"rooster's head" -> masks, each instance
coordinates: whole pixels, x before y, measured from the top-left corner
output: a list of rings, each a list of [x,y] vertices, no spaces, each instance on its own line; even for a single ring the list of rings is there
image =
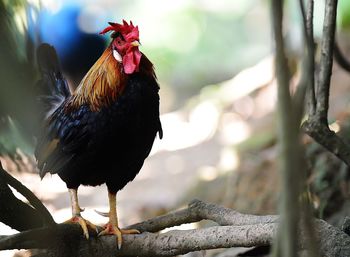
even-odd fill
[[[141,58],[141,53],[138,47],[140,45],[139,40],[139,33],[138,26],[134,26],[132,22],[129,24],[123,19],[123,24],[109,22],[110,26],[106,27],[100,34],[104,34],[108,32],[113,32],[111,35],[112,39],[111,46],[113,53],[114,58],[123,65],[124,71],[127,74],[131,74],[138,70]]]

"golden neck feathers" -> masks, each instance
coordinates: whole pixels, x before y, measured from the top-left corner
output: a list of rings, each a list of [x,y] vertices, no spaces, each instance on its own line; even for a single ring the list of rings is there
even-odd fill
[[[73,94],[68,109],[77,107],[87,103],[92,111],[99,111],[101,108],[109,105],[116,100],[117,96],[123,91],[126,83],[126,75],[122,71],[122,66],[113,56],[112,48],[108,47],[101,56],[86,74]]]

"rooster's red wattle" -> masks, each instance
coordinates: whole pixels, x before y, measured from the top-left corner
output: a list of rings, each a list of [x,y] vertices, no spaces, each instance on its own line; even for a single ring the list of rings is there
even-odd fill
[[[162,137],[162,130],[159,115],[159,88],[152,64],[144,54],[139,51],[139,32],[138,27],[123,21],[123,24],[111,23],[102,33],[112,32],[112,41],[102,55],[90,69],[74,92],[70,93],[67,84],[60,71],[54,48],[46,44],[41,45],[38,50],[38,63],[42,74],[42,78],[39,84],[51,88],[51,95],[43,98],[49,106],[50,110],[43,124],[35,152],[41,177],[47,173],[56,174],[66,183],[71,195],[73,216],[71,221],[78,222],[83,228],[85,236],[89,237],[86,225],[94,226],[80,216],[81,209],[78,203],[77,190],[80,185],[96,186],[106,182],[110,203],[109,222],[100,234],[117,234],[119,248],[121,244],[121,233],[137,232],[119,230],[116,207],[116,195],[129,181],[133,180],[141,168],[145,159],[149,154],[157,133]]]

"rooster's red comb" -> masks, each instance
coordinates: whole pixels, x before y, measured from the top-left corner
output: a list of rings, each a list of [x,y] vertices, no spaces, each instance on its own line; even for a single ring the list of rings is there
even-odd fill
[[[103,31],[100,32],[100,34],[104,34],[111,31],[116,32],[118,32],[122,34],[126,41],[130,41],[139,40],[139,33],[138,26],[134,26],[131,20],[129,25],[125,20],[123,20],[123,24],[113,23],[114,22],[109,22],[110,26],[106,27]]]

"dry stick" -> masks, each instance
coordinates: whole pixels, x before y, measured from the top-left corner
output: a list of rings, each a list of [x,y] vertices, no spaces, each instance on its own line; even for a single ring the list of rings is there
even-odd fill
[[[329,129],[327,116],[329,104],[329,96],[330,80],[332,72],[333,52],[336,23],[337,0],[326,0],[325,17],[323,27],[323,33],[321,47],[321,55],[319,76],[317,82],[316,94],[317,100],[315,113],[309,112],[308,120],[303,125],[303,130],[317,142],[323,146],[349,166],[350,166],[350,146],[343,142],[334,132]]]
[[[193,221],[195,216],[198,222],[203,217],[212,218],[224,224],[231,222],[235,224],[247,224],[235,226],[216,226],[208,228],[183,231],[171,231],[161,234],[155,234],[146,232],[138,235],[123,235],[123,245],[121,251],[116,248],[115,237],[91,237],[89,241],[84,238],[78,225],[61,224],[51,227],[32,230],[9,236],[0,236],[0,249],[12,249],[51,248],[70,247],[74,249],[78,256],[91,257],[102,256],[106,257],[115,256],[171,256],[199,250],[240,246],[246,247],[264,245],[272,243],[277,227],[277,216],[264,216],[246,215],[214,204],[210,204],[195,200],[190,204],[188,208],[174,213],[167,214],[139,224],[139,227],[149,226],[163,220],[170,226],[178,225],[180,219],[185,223]],[[316,230],[319,237],[322,256],[329,257],[345,257],[350,256],[350,238],[342,231],[321,220],[315,220]]]
[[[307,80],[309,80],[309,93],[308,104],[307,106],[309,115],[314,115],[316,110],[315,76],[315,46],[313,28],[313,22],[314,0],[308,0],[307,5],[307,10],[305,13],[305,8],[303,2],[303,0],[299,0],[303,21],[304,36],[306,40],[307,52],[307,57],[308,65],[304,71],[308,76]]]
[[[312,94],[313,83],[312,81],[314,77],[313,75],[314,71],[314,66],[312,65],[314,62],[314,55],[312,54],[313,48],[312,49],[313,41],[313,35],[309,33],[308,28],[310,21],[307,19],[304,4],[304,0],[299,0],[299,4],[302,18],[303,30],[303,42],[306,46],[306,49],[302,49],[307,53],[304,56],[302,63],[302,71],[301,78],[297,87],[297,89],[293,99],[295,110],[295,125],[296,125],[295,129],[299,129],[300,123],[304,113],[304,105],[306,93],[308,90]],[[308,9],[308,15],[311,15],[311,20],[312,18],[312,10],[311,13]],[[313,8],[313,3],[307,7]],[[312,97],[311,98],[311,102],[313,102]],[[312,3],[312,0],[308,1]],[[311,27],[312,25],[312,20],[311,21]]]
[[[199,200],[193,200],[188,206],[188,208],[180,210],[173,212],[144,221],[140,223],[135,224],[128,227],[125,229],[136,229],[140,231],[157,232],[164,229],[169,227],[181,225],[187,223],[191,223],[203,220],[211,220],[217,223],[222,226],[231,225],[237,225],[235,226],[258,224],[265,223],[263,224],[274,223],[278,221],[278,216],[273,215],[265,216],[252,215],[246,214],[242,214],[231,209],[216,205],[217,204],[206,203]]]
[[[323,28],[323,35],[321,45],[321,50],[320,69],[319,76],[317,84],[317,92],[318,98],[317,103],[316,113],[318,120],[327,124],[327,117],[329,105],[329,93],[331,76],[332,72],[334,39],[335,35],[336,24],[337,4],[337,0],[326,0],[325,13],[324,23]]]
[[[120,252],[116,246],[115,237],[109,237],[91,238],[87,240],[79,237],[75,237],[76,240],[75,245],[81,246],[85,244],[90,249],[94,249],[95,252],[93,256],[116,256],[124,255],[131,256],[150,256],[154,255],[169,256],[200,250],[220,248],[239,247],[249,247],[263,245],[267,245],[272,242],[277,225],[275,222],[270,224],[260,224],[240,226],[215,226],[207,228],[188,230],[175,230],[160,234],[156,234],[145,232],[139,235],[123,235],[123,244]],[[65,224],[60,224],[55,227],[32,230],[4,238],[0,240],[0,250],[11,249],[46,248],[55,244],[64,237],[68,235],[67,229],[71,235],[81,233],[79,227]],[[106,253],[96,254],[96,251],[106,251]]]
[[[9,185],[15,189],[26,198],[29,202],[42,216],[42,217],[47,225],[52,225],[56,224],[53,218],[50,213],[38,198],[26,187],[20,182],[5,171],[2,167],[1,162],[0,163],[0,175],[8,185]]]
[[[303,18],[306,16],[306,21],[304,20],[306,24],[306,40],[308,56],[308,66],[309,64],[308,71],[308,75],[310,80],[309,83],[310,83],[308,88],[309,94],[308,110],[310,114],[315,114],[316,108],[315,84],[315,44],[314,40],[313,23],[314,4],[314,0],[308,0],[307,5],[306,15],[304,13]]]
[[[186,209],[173,212],[130,226],[129,228],[136,228],[143,232],[158,231],[162,229],[183,224],[196,222],[207,219],[217,222],[222,227],[213,227],[209,229],[201,229],[185,231],[173,231],[160,235],[155,235],[148,233],[136,236],[139,239],[138,244],[146,245],[152,242],[156,239],[160,242],[166,237],[167,244],[161,243],[163,248],[171,248],[170,239],[181,245],[186,241],[188,245],[178,251],[194,251],[199,249],[211,249],[219,247],[244,246],[250,246],[268,244],[273,237],[278,217],[274,215],[262,216],[243,214],[235,211],[215,204],[203,202],[199,200],[193,200]],[[67,234],[80,241],[81,231],[79,226],[60,224],[52,227],[36,229],[5,237],[0,237],[0,249],[29,248],[48,248],[52,243],[56,244],[60,237],[65,238]],[[133,237],[130,244],[131,248],[137,243]],[[130,251],[135,251],[135,249],[127,249],[126,252],[129,256]],[[165,256],[173,254],[171,249],[169,253],[163,253]],[[128,235],[124,237],[123,249],[125,246],[125,237],[128,238]],[[155,251],[154,248],[149,251]]]

